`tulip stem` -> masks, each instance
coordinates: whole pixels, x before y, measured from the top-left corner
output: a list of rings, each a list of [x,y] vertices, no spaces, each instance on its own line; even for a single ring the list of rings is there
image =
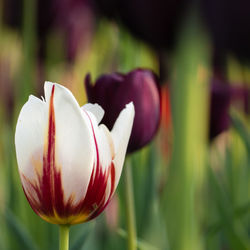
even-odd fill
[[[59,225],[59,250],[68,250],[69,248],[69,226],[67,225]]]
[[[128,238],[128,250],[136,250],[136,222],[134,204],[133,184],[132,172],[131,167],[130,159],[126,159],[126,165],[124,169],[124,176],[125,192],[126,212],[126,218]]]

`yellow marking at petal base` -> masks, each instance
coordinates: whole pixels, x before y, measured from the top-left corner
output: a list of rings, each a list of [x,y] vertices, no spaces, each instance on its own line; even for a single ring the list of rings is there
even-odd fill
[[[35,155],[33,156],[32,156],[31,160],[31,164],[33,167],[37,176],[42,176],[43,168],[43,167],[41,159],[37,158],[39,157]]]
[[[68,217],[61,217],[55,212],[54,211],[54,216],[48,216],[40,214],[39,215],[41,218],[50,223],[55,224],[68,225],[72,225],[81,223],[86,222],[89,216],[89,214],[84,214],[72,215]]]

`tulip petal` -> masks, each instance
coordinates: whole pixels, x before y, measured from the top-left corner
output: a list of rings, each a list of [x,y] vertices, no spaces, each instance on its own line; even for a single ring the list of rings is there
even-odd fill
[[[107,205],[114,191],[115,176],[115,172],[114,165],[112,161],[114,157],[114,147],[111,135],[106,126],[102,124],[98,126],[97,120],[95,115],[89,111],[85,110],[85,106],[83,106],[82,109],[87,115],[92,128],[94,141],[96,148],[95,165],[92,174],[87,193],[85,197],[84,203],[85,209],[90,212],[89,219],[96,217]]]
[[[85,104],[82,108],[87,111],[91,112],[95,117],[97,121],[98,125],[100,123],[104,115],[104,111],[101,106],[96,103],[94,104],[90,103],[86,103],[88,104]]]
[[[125,109],[123,109],[116,121],[112,130],[111,133],[113,139],[115,151],[115,157],[113,161],[114,161],[115,167],[115,189],[117,185],[120,178],[121,173],[122,169],[129,140],[133,124],[135,112],[133,103],[132,102],[128,104],[127,104]]]
[[[56,133],[56,159],[58,164],[61,168],[62,176],[62,183],[64,190],[65,199],[67,200],[71,197],[75,198],[71,200],[74,204],[80,202],[85,196],[93,168],[94,156],[95,151],[91,132],[91,128],[89,124],[88,119],[82,112],[80,107],[71,92],[63,86],[57,84],[46,82],[45,85],[45,98],[47,102],[49,102],[52,86],[55,85],[54,102]]]
[[[99,114],[97,116],[93,113],[90,111],[88,111],[90,106],[88,104],[87,109],[88,110],[85,109],[86,105],[82,107],[85,113],[86,111],[87,113],[92,126],[94,135],[94,139],[96,143],[96,150],[95,161],[97,165],[99,164],[104,174],[106,172],[108,167],[110,166],[111,162],[114,157],[114,147],[112,138],[109,131],[106,127],[106,126],[102,124],[98,126],[98,122],[99,122],[98,118]],[[97,106],[100,112],[101,110],[99,105]]]
[[[41,173],[43,155],[44,141],[45,129],[46,125],[45,122],[47,114],[46,109],[46,103],[34,96],[30,96],[28,100],[23,107],[20,113],[17,123],[15,137],[16,152],[19,171],[28,178],[32,179],[36,178],[36,171]]]

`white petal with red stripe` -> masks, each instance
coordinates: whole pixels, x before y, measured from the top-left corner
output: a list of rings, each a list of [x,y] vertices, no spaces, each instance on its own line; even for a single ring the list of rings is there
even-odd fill
[[[74,196],[73,203],[77,203],[84,198],[86,193],[92,171],[94,164],[94,159],[95,153],[91,128],[87,116],[83,114],[79,105],[70,91],[64,87],[60,85],[48,82],[45,82],[45,96],[46,102],[49,102],[51,93],[52,86],[55,85],[54,100],[55,119],[56,129],[56,165],[61,168],[63,189],[66,201],[72,194]]]
[[[114,125],[112,130],[111,133],[114,144],[115,152],[115,156],[114,161],[116,173],[115,182],[115,187],[116,187],[120,178],[121,173],[124,162],[126,152],[133,124],[135,112],[133,103],[132,102],[128,104],[127,104],[125,109],[122,110]]]

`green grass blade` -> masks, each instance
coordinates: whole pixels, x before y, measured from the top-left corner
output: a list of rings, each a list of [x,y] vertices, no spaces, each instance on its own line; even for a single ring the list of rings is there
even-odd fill
[[[93,222],[90,226],[90,227],[85,228],[80,230],[81,231],[76,237],[76,238],[72,244],[72,246],[70,246],[70,250],[77,250],[82,249],[82,248],[88,239],[88,236],[89,238],[91,232],[94,227],[94,226]]]
[[[33,241],[30,235],[27,231],[26,229],[11,211],[6,211],[5,216],[5,218],[7,226],[15,240],[17,241],[20,246],[20,249],[33,250],[38,250],[38,248]]]

